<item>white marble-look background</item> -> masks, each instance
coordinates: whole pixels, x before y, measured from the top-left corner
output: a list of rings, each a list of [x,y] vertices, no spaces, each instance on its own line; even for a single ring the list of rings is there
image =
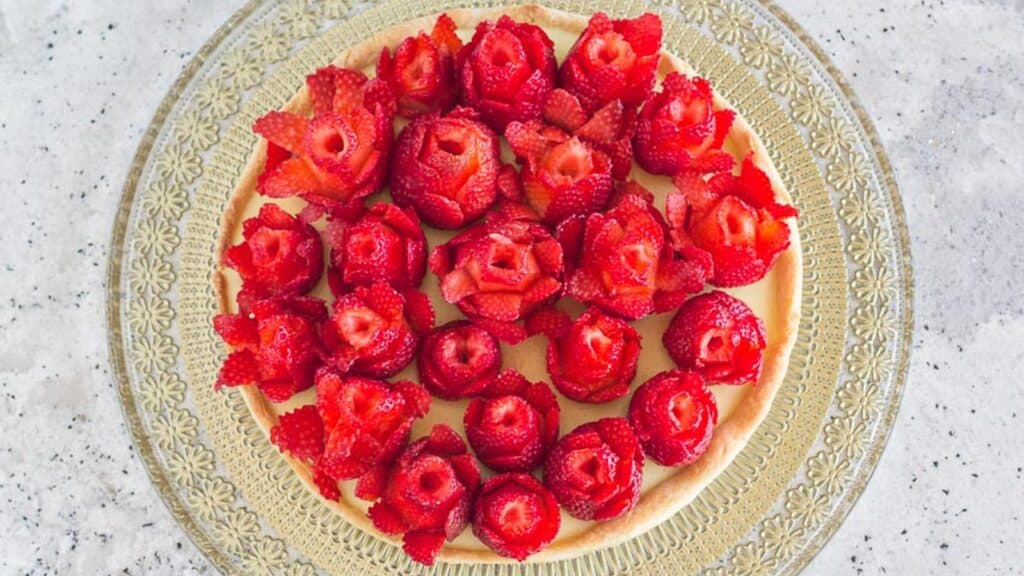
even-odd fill
[[[785,0],[779,2],[821,43],[853,85],[878,128],[901,186],[911,233],[916,275],[917,327],[909,379],[899,419],[874,478],[846,522],[806,572],[813,574],[1021,574],[1024,566],[1024,449],[1020,440],[1024,417],[1024,234],[1024,6],[1021,0],[941,0],[832,2]],[[104,313],[104,281],[109,235],[122,185],[134,151],[158,103],[190,56],[244,0],[0,0],[0,574],[210,574],[215,572],[180,531],[152,489],[123,424],[107,358]]]

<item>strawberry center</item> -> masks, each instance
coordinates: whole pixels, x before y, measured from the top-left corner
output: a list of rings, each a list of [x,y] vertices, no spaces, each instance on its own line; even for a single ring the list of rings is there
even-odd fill
[[[372,344],[381,328],[383,320],[378,314],[368,308],[350,308],[341,312],[336,319],[340,334],[352,347],[358,350]]]
[[[535,529],[537,523],[540,519],[540,511],[543,507],[537,495],[525,492],[512,487],[507,487],[491,495],[490,500],[495,503],[489,511],[489,524],[498,528],[504,535],[512,537],[521,537],[531,534]]]
[[[431,504],[443,502],[452,496],[460,485],[455,476],[453,469],[443,458],[429,454],[421,457],[414,463],[411,476],[408,483],[413,500]]]
[[[605,358],[614,344],[612,340],[598,326],[585,326],[581,332],[581,338],[584,344],[594,358]]]
[[[711,112],[709,103],[705,99],[688,95],[680,95],[673,98],[664,108],[670,120],[675,124],[685,126],[703,123],[707,120]]]
[[[733,347],[729,329],[709,329],[702,336],[700,342],[700,358],[707,364],[720,364],[730,362],[733,354]]]
[[[517,396],[505,396],[497,398],[486,400],[480,424],[482,430],[489,435],[500,436],[512,438],[522,438],[533,435],[534,431],[539,431],[540,425],[540,419],[537,411],[524,400]]]
[[[609,31],[604,34],[592,36],[584,48],[588,63],[594,68],[606,66],[612,66],[620,70],[628,70],[634,66],[636,59],[636,55],[631,45],[618,33]]]
[[[438,61],[437,54],[425,36],[422,36],[415,41],[415,49],[411,50],[406,54],[400,55],[405,57],[396,59],[396,68],[401,76],[401,84],[405,93],[412,94],[430,89],[438,76]]]
[[[570,186],[592,173],[594,168],[592,154],[589,148],[578,139],[574,137],[551,148],[542,162],[541,170],[559,186]]]
[[[474,66],[477,70],[477,85],[483,95],[507,102],[514,97],[519,88],[532,72],[525,49],[520,39],[511,32],[503,29],[494,29],[485,35],[478,47],[474,61]]]
[[[567,479],[572,486],[579,490],[587,492],[595,492],[601,490],[611,482],[612,472],[617,461],[617,456],[606,447],[595,448],[583,448],[567,453],[566,460],[570,473]]]
[[[283,259],[288,257],[298,240],[296,233],[288,230],[274,230],[264,227],[257,230],[248,241],[251,252],[252,262],[254,266],[261,268],[268,268],[273,266]]]
[[[683,393],[679,393],[671,399],[669,407],[669,417],[675,430],[682,432],[690,431],[695,425],[697,420],[697,410],[691,397],[687,394]]]

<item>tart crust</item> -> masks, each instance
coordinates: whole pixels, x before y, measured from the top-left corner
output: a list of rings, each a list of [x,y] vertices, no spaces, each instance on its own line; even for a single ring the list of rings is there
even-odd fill
[[[799,235],[796,226],[791,226],[792,244],[779,258],[773,269],[776,280],[775,321],[767,327],[770,338],[764,354],[762,375],[756,385],[751,387],[730,415],[716,426],[708,449],[695,463],[679,469],[643,493],[636,508],[629,513],[606,522],[592,523],[584,530],[571,536],[557,539],[542,551],[528,558],[525,562],[541,562],[565,559],[626,541],[660,524],[690,502],[731,463],[766,416],[773,400],[783,382],[798,328],[802,282],[802,264]],[[533,23],[547,30],[559,29],[577,36],[586,26],[588,17],[535,5],[498,9],[457,9],[446,11],[460,30],[475,28],[479,22],[506,14],[515,20]],[[260,138],[226,206],[216,247],[217,262],[221,262],[224,251],[231,245],[246,207],[256,194],[256,181],[266,159],[266,141]],[[397,46],[404,38],[432,28],[436,15],[411,20],[387,29],[344,51],[332,63],[338,66],[362,70],[374,64],[382,48]],[[729,136],[740,148],[754,152],[756,165],[768,174],[775,192],[782,203],[791,203],[791,199],[763,145],[738,113]],[[515,560],[501,557],[487,549],[467,549],[447,543],[438,556],[440,561],[475,563],[511,563]],[[254,417],[266,435],[278,419],[270,404],[254,386],[241,386],[240,391]],[[398,542],[376,531],[364,512],[343,496],[340,502],[324,502],[348,522],[381,538]],[[221,266],[212,274],[220,313],[232,313],[238,311],[226,275],[233,272]],[[307,89],[304,85],[282,109],[307,116],[313,109]],[[661,77],[674,71],[693,75],[693,69],[675,56],[663,52],[658,72]],[[308,489],[319,497],[310,466],[283,455]],[[715,93],[715,108],[730,107]]]

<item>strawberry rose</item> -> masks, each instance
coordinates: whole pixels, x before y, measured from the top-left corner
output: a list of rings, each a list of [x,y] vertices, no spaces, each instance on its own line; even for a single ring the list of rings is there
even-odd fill
[[[410,290],[400,293],[385,283],[376,283],[371,285],[355,287],[353,291],[335,299],[331,316],[323,325],[322,336],[327,355],[327,363],[343,373],[351,373],[380,378],[387,378],[395,375],[408,365],[416,351],[421,335],[433,329],[434,313],[428,298],[421,292]]]
[[[399,290],[419,287],[426,272],[426,240],[415,212],[389,203],[378,203],[366,209],[359,204],[332,212],[328,225],[326,237],[331,248],[328,278],[334,295],[342,295],[354,286],[384,282]]]
[[[597,305],[626,319],[637,319],[654,312],[667,311],[679,306],[687,295],[700,291],[710,270],[710,258],[696,251],[683,255],[675,253],[666,239],[666,227],[659,213],[653,208],[650,193],[631,181],[613,208],[607,212],[569,218],[558,227],[556,234],[566,255],[566,293],[584,303]]]
[[[733,167],[733,157],[720,149],[736,116],[732,110],[714,108],[713,94],[710,84],[703,78],[671,73],[664,80],[660,91],[651,95],[640,110],[636,123],[634,145],[637,163],[650,173],[672,175],[685,171],[713,173],[728,171]]]
[[[662,32],[660,17],[648,12],[634,19],[611,20],[605,13],[599,12],[592,16],[587,26],[570,51],[560,69],[560,86],[576,95],[585,108],[592,112],[615,100],[619,100],[627,107],[636,107],[648,96],[653,88],[660,55]]]
[[[417,362],[420,380],[433,395],[451,400],[479,395],[497,375],[501,365],[501,351],[497,340],[487,331],[469,322],[456,321],[437,328],[424,340]]]
[[[408,381],[388,382],[352,375],[342,376],[332,369],[326,368],[318,372],[316,379],[316,406],[324,427],[324,448],[317,466],[334,480],[357,479],[379,464],[394,459],[407,443],[413,422],[429,412],[431,397],[422,386]]]
[[[469,522],[471,506],[480,484],[480,472],[475,460],[468,452],[464,441],[448,426],[442,424],[434,427],[429,436],[413,442],[398,457],[393,464],[380,466],[373,472],[363,477],[357,489],[357,496],[375,502],[370,508],[368,514],[375,527],[385,534],[394,535],[403,534],[403,550],[415,561],[429,566],[433,564],[445,541],[451,541],[461,534]]]
[[[513,122],[508,125],[505,135],[512,149],[523,165],[520,176],[526,202],[541,218],[545,223],[553,226],[570,216],[594,212],[604,208],[612,191],[611,162],[608,157],[585,142],[539,120],[524,123]]]
[[[383,184],[393,133],[392,123],[396,106],[392,91],[383,80],[369,79],[361,72],[329,66],[306,78],[315,113],[311,119],[291,112],[277,111],[270,112],[256,121],[252,129],[268,140],[266,165],[256,184],[260,194],[279,198],[299,196],[314,204],[332,205],[362,198],[379,190]]]
[[[576,401],[592,403],[606,402],[625,395],[636,373],[640,349],[640,337],[637,331],[622,319],[603,313],[599,308],[593,307],[576,319],[563,334],[550,338],[547,350],[547,368],[554,385],[562,394]]]
[[[580,426],[561,438],[547,457],[544,469],[544,482],[569,514],[579,519],[600,521],[615,518],[633,509],[639,500],[644,458],[642,449],[626,418],[604,418]]]
[[[464,425],[469,442],[477,456],[486,465],[497,472],[517,471],[528,472],[541,464],[546,453],[558,438],[560,411],[557,399],[544,382],[531,382],[514,370],[506,370],[490,383],[481,398],[474,398],[468,404],[464,418]]]
[[[742,385],[751,382],[755,383],[761,374],[764,350],[766,346],[766,333],[763,323],[744,302],[724,292],[716,290],[692,298],[682,305],[663,335],[663,343],[669,354],[680,368],[697,372],[709,383]]]
[[[445,112],[453,106],[457,95],[455,67],[455,57],[463,44],[456,34],[456,24],[447,14],[440,14],[430,35],[423,33],[404,39],[392,55],[387,47],[383,49],[377,65],[377,77],[388,83],[397,98],[398,113],[404,117],[411,118],[420,113],[430,111]]]
[[[679,191],[668,195],[666,202],[666,215],[672,230],[672,239],[679,249],[691,247],[707,252],[713,261],[714,274],[709,281],[717,286],[732,287],[750,284],[764,277],[780,255],[791,243],[791,229],[784,220],[799,215],[795,207],[777,203],[769,177],[749,157],[744,160],[739,176],[728,173],[719,174],[706,181],[691,175],[682,174],[673,179]]]
[[[243,221],[243,242],[227,249],[224,254],[224,264],[238,272],[244,284],[238,296],[239,307],[245,311],[256,300],[275,296],[304,293],[317,283],[322,273],[323,265],[322,245],[319,234],[313,227],[289,214],[274,204],[267,204],[262,206],[257,217]]]
[[[631,399],[629,407],[629,419],[646,454],[660,464],[667,466],[687,465],[697,460],[708,448],[718,416],[717,405],[714,396],[698,373],[679,370],[659,373],[638,388]]]
[[[431,113],[420,115],[401,132],[395,150],[390,179],[390,191],[396,203],[414,208],[425,222],[438,228],[457,229],[479,218],[494,204],[499,192],[499,175],[502,170],[513,170],[502,166],[499,156],[499,143],[497,135],[484,124],[476,120],[477,114],[472,109],[458,108],[444,117]]]
[[[510,121],[526,121],[540,117],[545,95],[555,86],[557,68],[552,41],[540,27],[528,23],[516,22],[504,14],[496,22],[486,21],[479,24],[471,41],[459,52],[457,64],[460,75],[460,102],[479,111],[483,121],[501,134]]]
[[[522,215],[510,214],[514,209],[494,213],[484,222],[462,232],[445,244],[435,247],[429,259],[429,266],[440,280],[441,294],[447,302],[454,304],[471,320],[506,342],[517,342],[526,337],[525,329],[517,323],[542,303],[558,294],[561,289],[563,259],[561,247],[544,227]]]
[[[313,385],[314,372],[320,366],[321,344],[318,332],[319,325],[327,316],[325,304],[316,297],[289,296],[259,301],[253,304],[247,313],[217,315],[214,319],[214,328],[226,343],[235,350],[227,357],[219,373],[216,387],[255,384],[265,396],[273,402],[282,402]]]
[[[555,538],[560,527],[560,513],[558,503],[551,491],[529,474],[523,473],[506,473],[493,476],[481,486],[474,506],[473,531],[478,538],[499,555],[514,558],[521,562],[531,555],[540,551]]]

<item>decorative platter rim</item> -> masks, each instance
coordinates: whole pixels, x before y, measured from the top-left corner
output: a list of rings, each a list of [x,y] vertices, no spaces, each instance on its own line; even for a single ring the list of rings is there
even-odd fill
[[[220,127],[211,128],[203,114],[188,116],[182,105],[186,98],[207,98],[206,105],[238,109],[239,104],[213,101],[196,85],[224,60],[241,53],[239,34],[274,30],[255,19],[273,13],[275,26],[288,26],[294,39],[267,60],[284,60],[300,38],[316,37],[320,18],[345,18],[364,10],[339,0],[313,4],[304,0],[252,0],[226,22],[196,55],[162,101],[132,163],[113,228],[108,275],[107,314],[110,352],[126,422],[149,476],[177,522],[208,559],[223,572],[261,572],[277,574],[314,574],[316,569],[246,507],[238,489],[223,475],[215,452],[203,446],[208,434],[187,407],[187,384],[179,377],[182,346],[160,332],[176,329],[183,311],[177,309],[181,280],[157,258],[132,259],[137,252],[178,259],[186,250],[183,231],[164,225],[163,217],[178,223],[197,206],[185,188],[203,178],[201,158],[190,149],[215,149],[224,138]],[[753,520],[753,535],[736,540],[713,564],[699,564],[708,574],[795,573],[808,564],[842,522],[865,487],[883,451],[897,413],[908,366],[913,323],[913,286],[909,242],[903,210],[893,174],[872,124],[850,88],[820,47],[780,8],[768,0],[728,2],[721,0],[666,0],[649,3],[617,2],[613,9],[673,11],[706,28],[721,42],[737,35],[768,45],[767,81],[783,88],[810,59],[823,74],[825,111],[793,106],[793,116],[823,114],[811,128],[822,129],[821,147],[827,146],[829,122],[845,113],[848,120],[833,131],[850,130],[850,142],[863,144],[863,151],[834,143],[837,163],[824,166],[830,188],[846,190],[834,208],[847,227],[842,241],[847,262],[845,278],[853,288],[842,324],[845,346],[839,353],[845,371],[830,384],[837,393],[814,433],[816,440],[799,472],[811,478],[807,495],[785,482],[776,504]],[[168,153],[168,135],[183,117],[197,130]],[[782,528],[803,535],[798,543],[765,538],[765,533],[797,518],[800,524]],[[164,188],[140,188],[156,170],[173,184]],[[852,426],[859,426],[862,445],[844,446],[841,454],[831,442],[849,441]],[[813,522],[792,512],[794,508],[822,503]],[[798,57],[771,47],[790,34]],[[736,55],[743,68],[753,68],[757,47]],[[392,2],[372,10],[401,9],[409,2]],[[874,304],[860,306],[860,285]],[[167,453],[188,444],[190,457]],[[231,82],[243,88],[253,80],[236,76]],[[816,135],[810,128],[801,134],[817,147]],[[843,430],[830,437],[826,428],[834,425]],[[201,474],[180,472],[198,464]],[[805,92],[813,96],[815,84],[809,80]],[[793,84],[798,94],[806,86]]]

